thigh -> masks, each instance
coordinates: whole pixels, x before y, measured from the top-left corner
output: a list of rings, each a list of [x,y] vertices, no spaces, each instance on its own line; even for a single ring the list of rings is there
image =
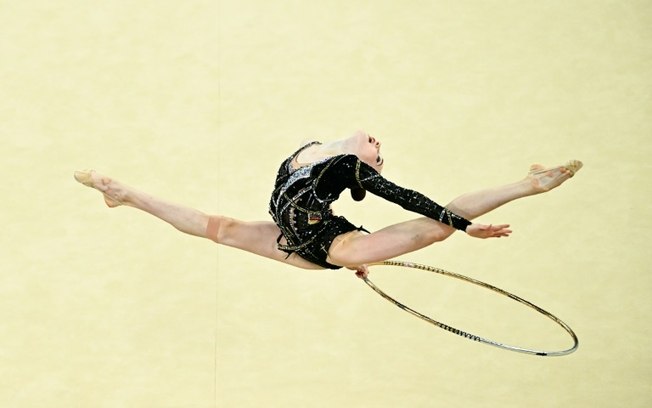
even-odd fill
[[[366,234],[359,231],[355,231],[341,235],[334,240],[329,250],[328,262],[338,265],[352,267],[386,260],[421,249],[435,242],[445,239],[455,231],[453,228],[428,218],[424,217],[390,226],[370,234]]]
[[[293,253],[289,255],[277,248],[277,240],[281,232],[275,223],[266,221],[248,222],[225,217],[220,217],[219,224],[218,243],[242,250],[304,269],[325,269],[308,261]],[[284,244],[284,239],[280,242]]]

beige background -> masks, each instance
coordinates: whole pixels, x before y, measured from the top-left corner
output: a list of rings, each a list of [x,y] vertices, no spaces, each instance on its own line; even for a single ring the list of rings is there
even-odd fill
[[[649,1],[256,1],[250,0],[130,1],[0,1],[0,112],[1,158],[0,405],[8,407],[586,407],[646,407],[651,404],[650,312],[651,270],[648,259],[651,223],[652,5]],[[347,271],[306,272],[180,234],[159,220],[131,209],[106,209],[99,195],[74,183],[73,170],[93,167],[154,194],[205,210],[247,219],[267,219],[267,201],[278,164],[305,139],[329,139],[346,135],[361,127],[383,140],[387,178],[424,192],[442,204],[465,191],[521,178],[533,161],[554,165],[576,157],[587,164],[578,177],[551,194],[524,200],[481,218],[485,222],[511,222],[515,232],[509,240],[479,241],[461,235],[402,259],[439,266],[496,284],[547,308],[571,325],[582,340],[579,351],[571,356],[547,359],[512,353],[463,340],[417,320],[384,301]],[[446,322],[502,340],[547,348],[569,346],[563,332],[532,312],[483,291],[421,272],[376,268],[371,278],[388,292]],[[397,207],[373,198],[361,205],[344,199],[335,210],[373,230],[413,216]]]

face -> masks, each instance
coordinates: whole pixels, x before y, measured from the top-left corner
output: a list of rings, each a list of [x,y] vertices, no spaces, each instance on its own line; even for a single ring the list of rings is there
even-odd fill
[[[375,169],[380,173],[383,169],[384,161],[380,154],[381,142],[367,133],[362,131],[357,131],[350,139],[355,153],[361,160]]]

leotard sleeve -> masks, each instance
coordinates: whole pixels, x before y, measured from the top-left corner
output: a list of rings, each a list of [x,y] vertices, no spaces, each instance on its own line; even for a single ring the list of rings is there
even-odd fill
[[[443,223],[464,232],[471,222],[435,202],[419,192],[399,186],[383,177],[374,169],[353,155],[346,155],[338,164],[339,180],[345,183],[344,187],[349,188],[360,187],[384,199],[399,205],[405,209],[425,216]]]

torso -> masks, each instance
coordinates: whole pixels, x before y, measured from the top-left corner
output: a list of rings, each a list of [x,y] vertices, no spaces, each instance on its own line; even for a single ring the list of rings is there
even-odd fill
[[[327,252],[333,239],[338,236],[356,229],[352,224],[342,217],[334,216],[329,205],[337,199],[344,186],[331,189],[322,190],[322,195],[318,194],[318,187],[322,176],[333,164],[338,162],[344,156],[325,156],[317,141],[303,147],[285,160],[279,170],[274,191],[270,201],[270,213],[288,244],[282,245],[279,238],[279,249],[289,253],[296,252],[305,259],[328,268],[335,267],[326,262]]]

